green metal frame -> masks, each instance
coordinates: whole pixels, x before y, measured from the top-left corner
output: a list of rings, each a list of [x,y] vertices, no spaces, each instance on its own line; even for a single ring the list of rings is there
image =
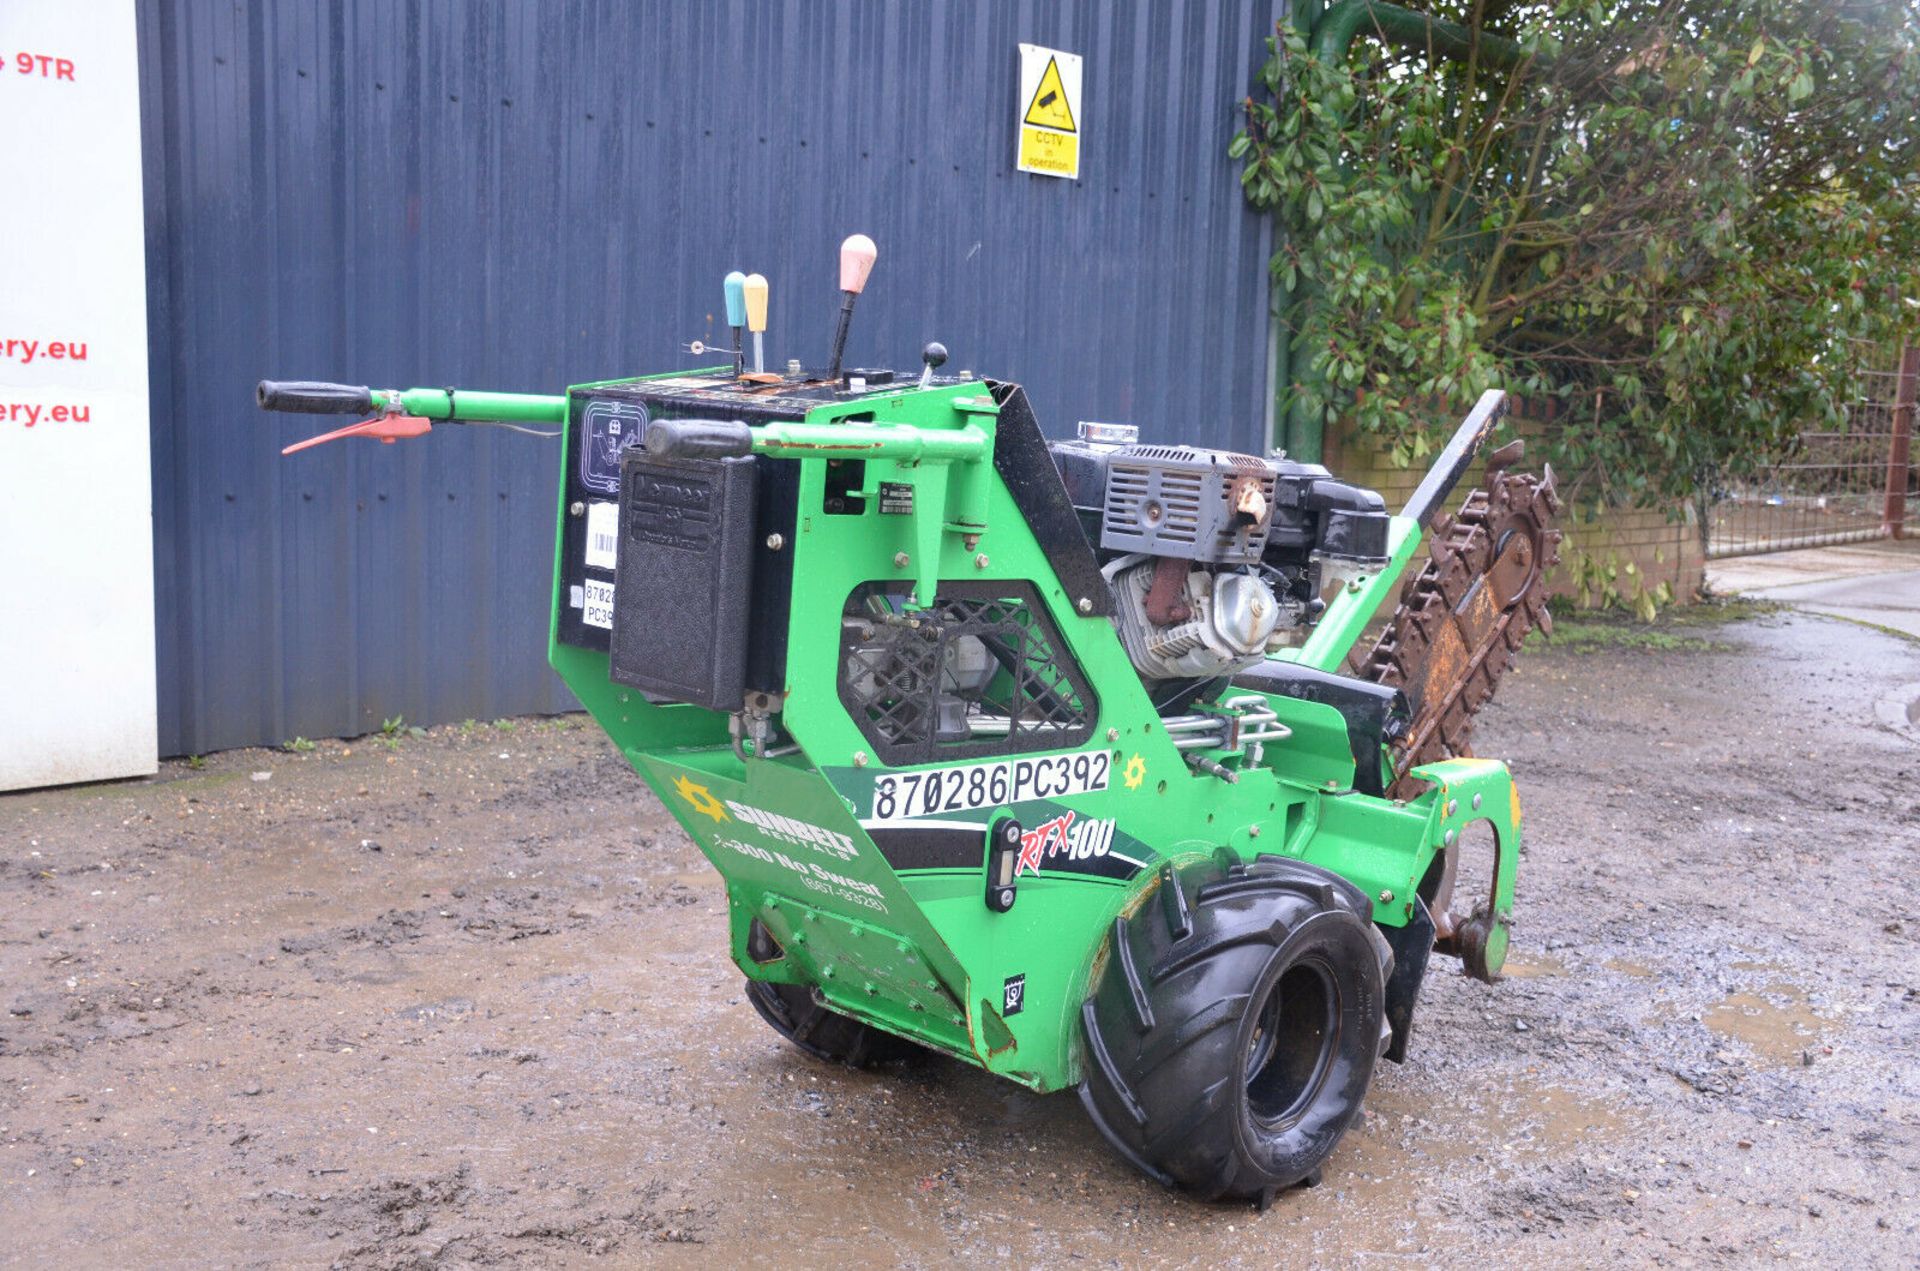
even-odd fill
[[[1377,924],[1404,926],[1435,857],[1476,821],[1490,823],[1497,846],[1489,970],[1502,962],[1520,840],[1519,802],[1504,764],[1461,758],[1415,770],[1429,788],[1406,802],[1358,793],[1347,725],[1332,706],[1237,688],[1201,708],[1233,715],[1232,697],[1264,701],[1290,734],[1261,748],[1197,752],[1236,780],[1192,770],[1166,730],[1108,619],[1088,612],[1063,586],[992,462],[999,408],[983,385],[963,383],[863,396],[810,410],[804,420],[753,427],[754,452],[801,460],[786,680],[777,726],[799,749],[762,758],[737,747],[726,714],[684,704],[659,704],[609,680],[607,655],[560,642],[563,521],[557,524],[549,654],[552,665],[727,882],[732,957],[749,978],[813,986],[835,1009],[1045,1092],[1078,1084],[1083,1056],[1080,1016],[1115,918],[1150,900],[1168,867],[1224,853],[1243,860],[1270,853],[1305,859],[1347,877],[1373,899]],[[1089,742],[1070,751],[1019,755],[1021,762],[1080,757],[1107,777],[1102,789],[963,809],[938,819],[979,830],[980,859],[963,867],[893,870],[862,823],[877,812],[882,789],[930,771],[994,763],[992,759],[899,768],[885,766],[839,697],[841,624],[848,596],[864,583],[902,582],[929,599],[949,580],[1027,585],[1099,700]],[[1064,816],[1112,821],[1112,848],[1143,865],[1125,880],[1042,867],[1018,879],[1014,907],[999,913],[985,905],[988,831],[1008,816],[1030,829]],[[1387,566],[1349,583],[1303,646],[1278,656],[1322,670],[1336,671],[1417,550],[1423,533],[1414,519],[1394,517]],[[570,429],[568,398],[411,388],[378,396],[423,417],[557,422]],[[859,461],[866,512],[825,514],[827,465]],[[880,515],[881,485],[912,487],[911,515]],[[759,961],[748,946],[756,917],[780,946],[780,957]],[[1025,987],[1018,1013],[1006,1011],[1005,985],[1018,976]]]

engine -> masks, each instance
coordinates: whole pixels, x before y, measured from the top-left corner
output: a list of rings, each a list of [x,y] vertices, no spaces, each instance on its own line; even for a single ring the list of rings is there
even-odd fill
[[[1090,541],[1096,546],[1114,599],[1116,629],[1137,671],[1149,682],[1203,680],[1229,675],[1260,661],[1320,615],[1323,572],[1378,568],[1386,559],[1388,520],[1379,494],[1337,481],[1320,465],[1177,445],[1140,445],[1132,427],[1082,423],[1079,441],[1051,443],[1050,449]]]

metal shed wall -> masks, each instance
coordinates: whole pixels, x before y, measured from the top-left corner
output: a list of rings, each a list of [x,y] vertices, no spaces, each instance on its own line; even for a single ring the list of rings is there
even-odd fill
[[[448,428],[411,445],[338,444],[282,460],[276,449],[321,423],[258,414],[250,388],[262,376],[535,390],[689,364],[683,342],[713,336],[725,270],[760,270],[773,284],[768,356],[822,360],[834,321],[834,248],[849,231],[872,233],[882,254],[854,326],[849,363],[914,367],[924,341],[942,339],[959,367],[1027,383],[1048,431],[1068,435],[1079,417],[1137,422],[1146,436],[1254,448],[1265,439],[1268,312],[1265,224],[1245,210],[1225,147],[1281,3],[1265,0],[1125,5],[1098,3],[421,3],[182,0],[140,8],[148,240],[162,753],[367,732],[395,713],[417,723],[567,708],[571,702],[543,661],[557,447],[495,430]],[[1061,47],[1086,56],[1082,179],[1072,183],[1013,172],[1018,41]]]

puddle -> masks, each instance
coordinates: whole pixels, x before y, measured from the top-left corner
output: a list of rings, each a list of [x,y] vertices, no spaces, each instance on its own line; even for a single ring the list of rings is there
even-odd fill
[[[1909,737],[1920,739],[1920,682],[1901,686],[1875,703],[1876,717],[1882,724]]]
[[[1562,960],[1543,954],[1531,954],[1524,958],[1509,958],[1500,972],[1503,978],[1527,979],[1559,976],[1565,973],[1566,968]]]
[[[1651,968],[1642,964],[1620,959],[1612,959],[1603,964],[1605,968],[1635,979],[1656,979],[1656,972]]]
[[[1615,1111],[1599,1102],[1546,1086],[1516,1082],[1511,1089],[1505,1120],[1510,1130],[1517,1130],[1516,1141],[1535,1144],[1560,1151],[1572,1151],[1592,1141],[1617,1138],[1625,1127],[1622,1119]]]
[[[1788,999],[1786,1006],[1754,992],[1735,993],[1708,1010],[1701,1020],[1712,1031],[1747,1045],[1760,1059],[1780,1066],[1797,1062],[1802,1051],[1817,1039],[1823,1021],[1807,1006],[1804,993],[1793,985],[1779,984],[1767,986],[1767,994]]]
[[[1460,1136],[1423,1136],[1411,1141],[1426,1165],[1441,1164],[1482,1152],[1494,1140],[1510,1148],[1573,1154],[1595,1142],[1616,1140],[1628,1132],[1628,1121],[1620,1110],[1604,1102],[1576,1094],[1528,1076],[1516,1076],[1473,1091],[1460,1091],[1447,1101],[1449,1123],[1480,1127],[1476,1134]],[[1410,1098],[1407,1092],[1391,1084],[1376,1087],[1368,1098],[1370,1133],[1362,1138],[1390,1138],[1400,1124],[1429,1124],[1435,1117],[1436,1104],[1429,1093]]]

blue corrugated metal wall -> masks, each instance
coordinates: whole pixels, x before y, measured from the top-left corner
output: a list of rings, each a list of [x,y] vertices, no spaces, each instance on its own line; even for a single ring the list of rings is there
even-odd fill
[[[1048,431],[1069,434],[1078,417],[1136,421],[1147,435],[1256,448],[1264,437],[1267,331],[1264,226],[1245,211],[1225,147],[1281,0],[1150,3],[436,3],[183,0],[140,8],[151,321],[162,752],[177,753],[369,730],[394,713],[422,722],[565,708],[570,702],[543,662],[557,448],[551,441],[452,427],[402,447],[349,442],[281,460],[277,447],[322,425],[253,411],[250,387],[261,376],[556,391],[565,384],[686,365],[682,342],[712,335],[721,275],[732,267],[765,272],[773,284],[769,355],[822,359],[834,319],[834,248],[848,231],[872,233],[882,252],[849,346],[850,363],[912,367],[925,340],[944,340],[959,366],[1027,383]],[[1082,179],[1075,184],[1013,172],[1018,41],[1061,47],[1085,55]]]

